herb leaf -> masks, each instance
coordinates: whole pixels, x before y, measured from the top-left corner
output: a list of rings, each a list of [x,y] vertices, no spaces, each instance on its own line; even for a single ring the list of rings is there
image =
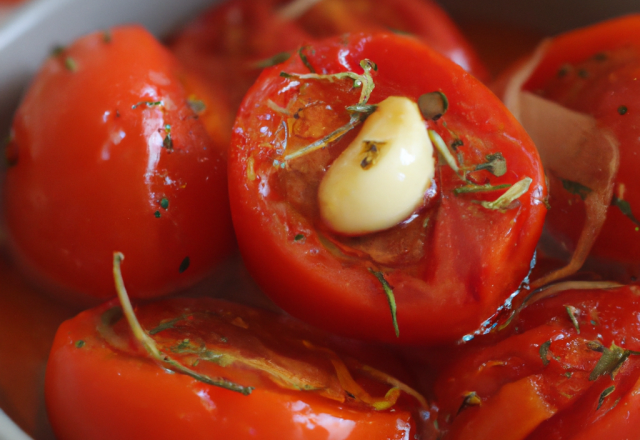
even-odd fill
[[[269,58],[262,60],[260,60],[252,64],[252,67],[256,69],[262,69],[280,64],[288,60],[292,55],[288,52],[281,52]]]
[[[604,390],[601,394],[599,398],[598,404],[596,410],[599,410],[603,403],[607,396],[608,397],[615,390],[615,386],[612,385]]]
[[[397,319],[397,308],[393,291],[393,288],[389,284],[382,273],[371,268],[369,268],[369,272],[373,274],[378,280],[382,285],[384,291],[387,297],[392,317],[396,337],[399,337],[399,329]]]
[[[500,152],[495,153],[487,155],[485,163],[477,165],[475,168],[476,171],[481,170],[486,170],[488,171],[497,177],[503,176],[507,171],[507,165],[506,160]]]
[[[579,324],[575,315],[576,315],[577,310],[575,307],[568,305],[564,305],[565,308],[573,325],[577,332],[577,334],[580,334],[580,329]]]
[[[540,345],[539,352],[543,365],[545,366],[549,364],[548,353],[551,343],[549,339],[548,341],[547,341]]]
[[[623,214],[629,218],[632,222],[638,226],[640,226],[640,221],[633,215],[631,207],[628,201],[620,199],[615,196],[612,199],[611,205],[618,207]]]
[[[618,346],[614,343],[612,343],[609,349],[601,345],[597,346],[594,344],[588,344],[589,348],[595,351],[601,351],[603,354],[590,374],[589,379],[590,381],[594,381],[600,377],[608,374],[613,379],[616,373],[630,355],[633,354],[630,350],[626,350]]]
[[[579,183],[569,180],[562,179],[562,184],[564,189],[570,193],[577,195],[584,201],[588,195],[594,190]]]
[[[512,185],[508,184],[492,185],[488,184],[484,185],[478,185],[470,184],[465,186],[454,189],[454,194],[458,195],[461,194],[468,193],[489,192],[508,188]]]
[[[493,210],[498,210],[502,211],[510,208],[511,204],[517,199],[523,195],[528,191],[533,180],[529,177],[525,177],[511,186],[507,191],[496,200],[491,202],[483,201],[479,203],[485,208]]]
[[[462,403],[458,410],[457,414],[460,414],[460,412],[467,408],[471,406],[479,406],[483,403],[475,391],[473,391],[466,394],[465,395]]]
[[[303,46],[298,50],[298,54],[305,67],[307,67],[311,73],[316,73],[316,71],[309,61],[308,58],[304,52],[308,47],[309,46]]]

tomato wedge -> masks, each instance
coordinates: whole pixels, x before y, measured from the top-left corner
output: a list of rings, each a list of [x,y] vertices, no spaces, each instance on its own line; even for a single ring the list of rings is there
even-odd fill
[[[490,91],[460,68],[412,38],[391,34],[355,34],[304,47],[300,55],[265,71],[249,93],[240,110],[234,130],[229,166],[230,192],[234,224],[243,257],[253,277],[278,305],[305,321],[337,333],[369,340],[416,343],[452,341],[477,328],[519,285],[527,273],[546,210],[544,203],[546,191],[538,155],[528,136]],[[419,207],[398,224],[387,229],[353,236],[333,232],[319,214],[318,189],[325,172],[359,132],[357,111],[375,111],[375,106],[390,96],[399,96],[414,102],[428,92],[426,99],[445,115],[420,122],[446,159],[438,159],[432,184]],[[369,97],[362,82],[375,85],[367,104],[362,100]],[[307,145],[325,147],[305,154]],[[385,204],[375,211],[386,213]]]
[[[59,439],[168,439],[177,438],[282,439],[406,439],[419,433],[427,439],[435,438],[433,424],[427,422],[430,411],[422,397],[391,374],[404,374],[402,368],[388,352],[329,336],[291,318],[218,300],[177,298],[135,307],[136,315],[146,334],[154,339],[161,354],[155,361],[139,345],[123,316],[121,307],[113,301],[83,313],[61,325],[55,340],[47,367],[46,398],[49,417]]]
[[[206,128],[216,133],[218,128],[203,124],[215,110],[216,97],[201,94],[209,89],[186,75],[171,54],[141,27],[131,26],[95,33],[82,38],[67,48],[59,50],[46,61],[17,111],[7,157],[11,164],[7,171],[4,193],[4,210],[9,242],[16,260],[33,280],[71,301],[86,303],[115,296],[110,274],[112,251],[120,248],[137,261],[126,268],[132,297],[150,297],[168,294],[192,284],[206,275],[234,248],[226,182],[225,147],[210,137]]]

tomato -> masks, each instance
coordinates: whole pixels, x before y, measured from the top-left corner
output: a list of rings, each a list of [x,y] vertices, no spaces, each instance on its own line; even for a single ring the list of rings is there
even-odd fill
[[[40,294],[19,277],[15,269],[0,253],[0,347],[0,409],[28,434],[34,437],[44,434],[46,423],[43,388],[46,362],[56,330],[61,323],[75,314],[73,310],[57,303],[50,298]]]
[[[640,133],[640,110],[634,106],[640,96],[636,82],[640,69],[640,16],[629,16],[565,34],[552,40],[539,64],[526,82],[524,89],[573,110],[593,116],[600,127],[609,131],[617,142],[619,153],[619,167],[613,182],[613,197],[606,213],[606,220],[591,250],[589,268],[606,276],[628,281],[636,279],[640,276],[640,191],[637,182],[637,172],[640,162],[635,146]],[[553,208],[548,218],[548,229],[552,237],[560,243],[562,249],[572,252],[576,247],[585,219],[585,201],[593,187],[588,184],[581,185],[550,172],[550,203]],[[598,161],[589,165],[596,170],[608,166]]]
[[[4,210],[9,242],[16,260],[34,280],[71,301],[88,302],[111,297],[115,294],[111,277],[112,252],[117,249],[127,252],[133,262],[125,269],[132,296],[145,298],[166,294],[191,285],[205,275],[233,249],[234,241],[229,211],[224,158],[226,146],[209,137],[202,121],[216,108],[203,108],[203,103],[216,103],[215,98],[192,95],[192,89],[205,90],[199,83],[191,81],[170,54],[141,27],[131,26],[90,34],[48,59],[38,74],[18,110],[13,123],[13,136],[6,154],[12,165],[7,172],[4,193]]]
[[[184,64],[212,82],[218,82],[226,86],[230,101],[235,108],[258,75],[261,68],[280,61],[302,44],[312,43],[315,39],[338,35],[349,32],[395,30],[412,34],[481,79],[488,80],[487,71],[473,49],[443,10],[433,2],[424,0],[378,1],[362,0],[345,2],[337,0],[324,0],[315,4],[311,2],[307,5],[295,1],[231,0],[214,6],[188,25],[170,43],[171,49]]]
[[[311,7],[299,20],[310,34],[317,38],[328,37],[351,32],[375,32],[392,30],[396,32],[411,34],[483,81],[488,80],[489,76],[486,68],[469,43],[444,10],[431,0],[385,0],[381,1],[361,0],[354,0],[346,2],[338,0],[323,0]]]
[[[160,366],[139,348],[118,305],[112,302],[85,312],[63,324],[57,333],[47,368],[46,399],[49,416],[58,439],[169,439],[173,438],[288,439],[407,439],[419,433],[427,439],[434,438],[432,424],[422,427],[421,418],[428,419],[429,411],[423,398],[388,374],[403,370],[388,353],[354,342],[336,339],[287,317],[218,300],[177,298],[136,307],[136,314],[143,327],[155,340],[165,361]],[[189,369],[190,375],[167,370],[177,368],[166,363],[167,357]]]
[[[222,84],[234,109],[238,106],[243,96],[259,74],[262,64],[270,58],[284,53],[311,39],[297,24],[279,17],[274,9],[272,2],[249,0],[231,0],[217,4],[199,16],[172,39],[169,45],[172,51],[184,65],[210,83]]]
[[[354,34],[344,38],[330,39],[305,49],[305,59],[294,57],[284,64],[265,71],[250,91],[239,112],[233,135],[229,166],[230,194],[234,224],[243,258],[252,275],[273,300],[291,314],[317,326],[341,334],[369,340],[410,343],[443,342],[459,338],[478,327],[516,289],[527,273],[546,210],[543,201],[546,190],[537,152],[527,135],[491,92],[463,70],[412,38],[388,34]],[[448,110],[440,120],[423,123],[440,135],[468,170],[487,167],[487,156],[500,152],[507,165],[499,177],[486,170],[470,171],[460,178],[444,160],[438,160],[433,185],[427,192],[424,205],[393,228],[354,237],[333,233],[320,218],[317,193],[320,181],[336,156],[348,146],[359,129],[350,131],[331,146],[290,161],[283,160],[283,150],[290,154],[312,143],[351,120],[346,107],[357,103],[361,90],[352,88],[352,79],[330,81],[289,76],[310,71],[306,65],[328,74],[354,69],[365,58],[377,63],[370,103],[377,103],[391,95],[405,96],[414,101],[425,92],[441,91],[448,99]],[[480,204],[499,199],[505,187],[514,188],[531,178],[529,189],[507,206],[494,210]],[[386,299],[391,289],[396,300],[399,340],[394,332],[393,317]],[[492,191],[455,194],[479,186],[490,185]]]
[[[640,387],[639,329],[640,298],[637,285],[610,290],[570,290],[528,305],[508,328],[476,340],[452,355],[436,382],[437,403],[440,408],[439,424],[445,433],[443,439],[467,439],[472,431],[474,439],[598,439],[602,438],[619,439],[634,438],[640,423],[637,414],[637,393]]]

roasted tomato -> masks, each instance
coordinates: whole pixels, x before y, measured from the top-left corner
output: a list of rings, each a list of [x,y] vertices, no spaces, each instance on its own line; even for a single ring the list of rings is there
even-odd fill
[[[356,34],[309,46],[284,64],[266,70],[250,91],[241,108],[234,128],[229,166],[232,213],[240,247],[249,270],[268,295],[288,312],[313,324],[341,334],[372,340],[411,342],[443,342],[459,338],[478,327],[519,285],[527,273],[546,210],[544,179],[536,151],[528,136],[490,91],[462,69],[414,39],[392,34]],[[441,158],[435,159],[431,138]]]
[[[570,290],[528,305],[506,328],[493,335],[481,337],[458,351],[436,382],[437,403],[440,408],[439,426],[445,434],[442,439],[500,439],[511,440],[622,439],[635,438],[640,427],[639,407],[640,373],[640,320],[640,298],[637,285],[608,290]]]
[[[169,45],[172,51],[183,64],[209,82],[223,84],[230,103],[236,108],[262,69],[267,64],[281,61],[289,56],[287,52],[312,38],[295,23],[278,15],[272,1],[256,0],[230,0],[214,6],[200,16],[173,38]]]
[[[28,434],[33,437],[43,434],[46,423],[43,388],[46,362],[56,330],[61,323],[75,314],[72,310],[43,295],[29,286],[20,277],[16,271],[3,257],[0,253],[0,335],[0,397],[0,408]]]
[[[296,20],[315,38],[324,38],[351,32],[370,32],[391,31],[413,35],[481,80],[487,80],[489,76],[486,68],[471,46],[444,10],[431,0],[323,0],[318,2],[308,2],[312,6]],[[285,12],[287,7],[283,5]],[[289,4],[294,5],[296,1]]]
[[[47,367],[46,396],[49,417],[58,439],[208,439],[213,438],[244,439],[380,439],[435,438],[432,421],[426,423],[431,413],[424,398],[391,374],[404,371],[388,353],[354,342],[340,341],[287,317],[218,300],[176,298],[135,308],[137,317],[158,353],[155,359],[140,349],[118,305],[112,302],[83,313],[62,325],[57,334]]]
[[[312,43],[313,39],[339,35],[349,32],[396,30],[414,35],[482,80],[488,79],[488,73],[471,47],[444,11],[430,0],[388,0],[382,1],[360,0],[356,1],[326,0],[318,2],[269,0],[230,0],[214,6],[191,23],[173,39],[169,46],[183,63],[209,80],[225,84],[232,106],[237,107],[245,93],[258,76],[261,68],[281,61],[302,44]]]
[[[561,251],[582,253],[582,261],[590,251],[582,244],[587,241],[591,247],[588,267],[608,277],[614,277],[627,282],[640,277],[640,187],[637,182],[637,170],[640,166],[636,145],[640,134],[640,90],[636,85],[640,69],[640,16],[629,16],[565,34],[545,43],[532,58],[536,60],[522,85],[522,93],[530,95],[519,104],[523,124],[539,147],[550,183],[550,202],[552,209],[548,218],[547,229]],[[610,143],[584,141],[595,138],[587,120],[575,114],[593,118],[593,124],[610,138]],[[560,122],[551,135],[538,138],[537,133],[550,125],[547,117]],[[554,104],[566,109],[567,119],[559,110],[552,116]],[[546,146],[559,138],[558,145]],[[608,149],[612,149],[610,154],[602,155]],[[606,184],[600,183],[607,174]],[[555,148],[562,143],[565,148]]]
[[[4,193],[4,210],[9,242],[16,260],[35,281],[78,301],[112,297],[115,293],[110,276],[111,254],[117,248],[131,256],[132,263],[125,270],[133,297],[151,297],[166,294],[190,285],[208,273],[235,246],[229,212],[224,156],[226,147],[209,136],[201,120],[216,109],[202,105],[216,99],[192,94],[192,83],[170,53],[141,27],[125,27],[90,35],[59,51],[46,61],[17,111],[7,157],[11,165],[7,172]]]

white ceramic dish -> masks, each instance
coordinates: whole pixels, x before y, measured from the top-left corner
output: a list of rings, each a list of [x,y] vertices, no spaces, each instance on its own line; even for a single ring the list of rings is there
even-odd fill
[[[34,71],[54,46],[67,44],[75,38],[90,31],[107,28],[118,24],[135,22],[143,25],[156,35],[163,36],[175,29],[215,0],[106,0],[32,0],[14,11],[8,19],[0,19],[0,137],[8,132],[12,114]],[[551,34],[611,17],[634,11],[637,3],[632,0],[609,0],[605,3],[601,0],[563,1],[549,0],[440,0],[442,4],[454,15],[468,22],[487,20],[498,23],[522,24],[543,34]],[[27,440],[31,437],[23,433],[0,409],[0,440]],[[48,440],[50,434],[44,434]]]

